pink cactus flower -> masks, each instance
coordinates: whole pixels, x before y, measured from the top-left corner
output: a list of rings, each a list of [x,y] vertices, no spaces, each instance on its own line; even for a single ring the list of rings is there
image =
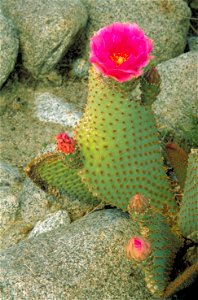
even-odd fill
[[[144,260],[150,255],[151,251],[151,247],[149,242],[145,239],[141,237],[132,237],[128,242],[127,246],[126,247],[126,254],[128,259],[133,259],[137,261],[142,261]]]
[[[75,150],[75,143],[74,139],[70,137],[65,133],[62,132],[60,133],[56,136],[57,146],[57,150],[66,154],[69,154],[74,152]]]
[[[143,73],[142,68],[146,66],[153,57],[150,54],[153,48],[153,41],[147,37],[142,29],[140,29],[138,25],[134,23],[118,23],[116,22],[99,30],[91,39],[90,48],[91,48],[90,57],[90,62],[94,65],[96,69],[104,75],[104,76],[113,78],[117,81],[121,83],[132,79],[138,77]]]

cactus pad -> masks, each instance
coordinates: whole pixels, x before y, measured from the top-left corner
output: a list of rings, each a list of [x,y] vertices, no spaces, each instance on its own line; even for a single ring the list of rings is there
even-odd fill
[[[179,223],[180,229],[182,233],[184,236],[189,238],[196,242],[198,242],[198,223],[197,219],[198,215],[198,151],[197,149],[193,149],[190,154],[189,157],[188,163],[187,174],[184,191],[184,195],[182,201],[182,203],[179,216]]]
[[[92,192],[107,203],[127,211],[129,199],[137,192],[143,194],[151,199],[152,206],[159,210],[169,211],[171,213],[175,213],[177,208],[172,195],[169,184],[164,171],[157,131],[153,114],[149,105],[144,106],[140,99],[139,79],[121,84],[117,83],[111,79],[104,78],[91,67],[89,75],[89,92],[87,105],[85,109],[84,115],[79,124],[76,131],[76,139],[84,158],[84,166],[81,171],[80,175],[82,179]]]
[[[172,232],[171,228],[167,223],[166,218],[160,214],[153,211],[152,208],[148,209],[147,207],[144,213],[140,213],[136,210],[132,211],[131,207],[130,213],[134,221],[138,221],[139,227],[139,233],[143,239],[146,239],[151,246],[151,254],[144,260],[138,263],[143,271],[145,275],[145,280],[148,288],[152,294],[158,297],[162,296],[166,287],[170,281],[170,275],[172,270],[172,266],[174,262],[178,249],[182,246],[182,241]]]
[[[61,153],[56,152],[54,153],[47,153],[32,161],[26,168],[26,172],[29,177],[41,188],[49,193],[62,196],[64,195],[72,199],[78,199],[83,202],[98,204],[97,199],[89,192],[85,186],[81,181],[80,177],[78,176],[79,168],[81,165],[81,160],[78,155],[74,154],[65,155]]]

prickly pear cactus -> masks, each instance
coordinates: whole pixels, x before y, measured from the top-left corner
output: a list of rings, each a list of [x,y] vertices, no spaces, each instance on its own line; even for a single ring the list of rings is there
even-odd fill
[[[190,156],[183,201],[179,217],[180,233],[176,223],[179,208],[174,199],[164,168],[156,125],[151,105],[160,91],[160,77],[155,67],[148,68],[144,75],[142,68],[148,65],[151,58],[152,42],[136,24],[122,23],[116,23],[100,30],[92,40],[90,61],[95,65],[90,68],[89,75],[88,99],[83,116],[75,131],[74,139],[69,138],[66,133],[61,133],[57,136],[59,152],[49,153],[33,161],[26,169],[28,176],[42,188],[49,192],[64,194],[69,197],[98,204],[100,201],[129,212],[133,221],[139,223],[139,230],[127,246],[128,257],[136,260],[144,272],[147,285],[152,294],[156,296],[165,297],[178,289],[188,277],[196,273],[197,267],[190,268],[191,274],[187,271],[167,290],[170,280],[171,271],[178,249],[182,246],[183,240],[182,234],[196,241],[197,225],[195,217],[197,206],[198,185],[197,176],[198,169],[197,152],[192,152]],[[178,177],[184,181],[184,175],[180,176],[180,162],[177,163]],[[174,162],[177,154],[170,152]]]
[[[92,193],[102,200],[125,211],[127,210],[128,202],[135,192],[140,193],[151,199],[153,207],[157,209],[171,214],[177,212],[177,207],[172,195],[169,184],[164,171],[157,130],[155,124],[154,116],[149,105],[144,105],[141,100],[140,84],[138,79],[122,84],[116,83],[114,80],[102,77],[92,66],[89,73],[89,91],[87,105],[83,116],[76,130],[76,139],[84,158],[84,166],[80,172],[80,176]]]
[[[179,215],[179,226],[183,236],[187,237],[195,242],[198,242],[198,149],[193,149],[190,154],[189,156],[188,163],[187,174],[182,202]]]

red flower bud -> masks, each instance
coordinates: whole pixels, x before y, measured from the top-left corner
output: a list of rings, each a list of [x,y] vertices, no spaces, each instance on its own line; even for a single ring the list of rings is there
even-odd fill
[[[75,143],[74,139],[70,137],[65,133],[61,132],[63,133],[59,133],[56,137],[57,145],[57,150],[66,154],[69,154],[74,152],[75,150]]]

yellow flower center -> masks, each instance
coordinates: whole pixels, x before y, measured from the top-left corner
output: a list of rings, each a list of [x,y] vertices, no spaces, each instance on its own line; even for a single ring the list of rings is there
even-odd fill
[[[129,56],[128,54],[119,52],[114,52],[109,58],[117,65],[115,66],[119,66],[122,65],[127,59],[128,61]]]

